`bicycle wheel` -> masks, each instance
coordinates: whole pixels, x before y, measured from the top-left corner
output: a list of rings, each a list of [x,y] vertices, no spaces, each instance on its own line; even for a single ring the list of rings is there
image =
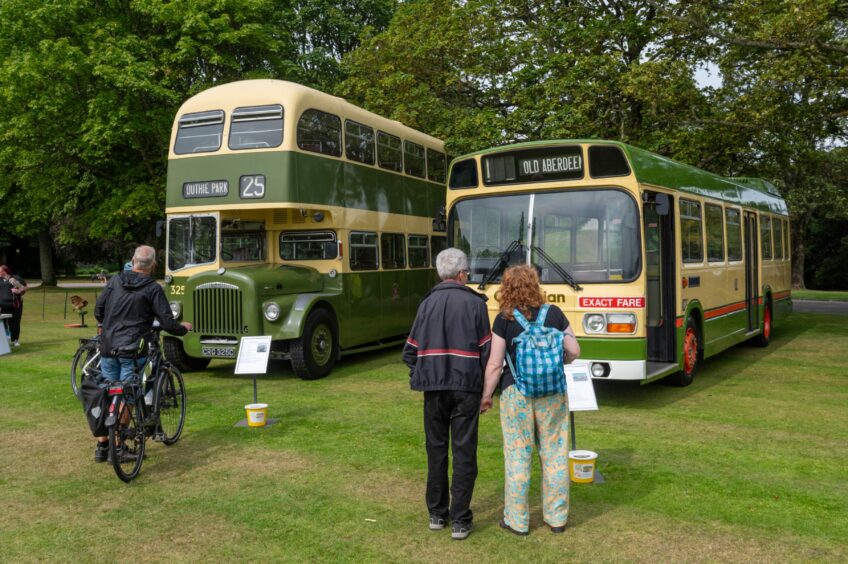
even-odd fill
[[[184,426],[186,406],[186,397],[182,375],[176,367],[163,365],[158,380],[156,396],[158,400],[157,410],[159,415],[160,428],[163,434],[163,443],[171,446],[179,440]]]
[[[99,350],[95,347],[88,344],[80,345],[73,358],[70,375],[71,387],[76,398],[81,401],[80,388],[84,379],[96,379],[100,374],[100,357]]]
[[[126,394],[121,397],[122,408],[117,423],[108,429],[109,456],[116,474],[121,480],[128,483],[139,474],[144,459],[145,443],[145,434],[143,426],[141,409],[132,407],[127,404],[130,395]],[[142,396],[137,401],[144,401]]]

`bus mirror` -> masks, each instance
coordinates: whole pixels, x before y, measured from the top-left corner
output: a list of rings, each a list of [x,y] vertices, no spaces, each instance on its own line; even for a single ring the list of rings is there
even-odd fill
[[[655,195],[656,211],[657,215],[664,216],[669,214],[670,206],[668,194],[658,193]]]
[[[157,238],[162,236],[164,223],[164,220],[158,220],[155,225],[155,235]]]

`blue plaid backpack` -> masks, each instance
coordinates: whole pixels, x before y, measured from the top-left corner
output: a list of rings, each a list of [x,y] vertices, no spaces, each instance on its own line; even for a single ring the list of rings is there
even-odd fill
[[[558,329],[543,326],[550,304],[544,304],[540,307],[536,320],[531,323],[516,308],[513,313],[515,319],[525,330],[512,340],[516,347],[516,357],[514,366],[509,354],[506,355],[508,363],[513,374],[517,388],[525,397],[540,397],[566,392],[566,386],[563,361],[564,357],[564,333]]]

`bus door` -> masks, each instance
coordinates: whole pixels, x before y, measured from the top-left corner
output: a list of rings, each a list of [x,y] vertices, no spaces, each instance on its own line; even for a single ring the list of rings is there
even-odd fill
[[[670,212],[673,208],[671,195],[653,192],[646,192],[644,198],[644,230],[646,253],[645,267],[647,284],[646,293],[647,338],[648,360],[658,362],[675,362],[675,294],[674,289],[675,271],[673,217]]]
[[[747,330],[750,332],[759,328],[758,293],[758,234],[756,213],[751,212],[745,212],[745,231],[744,235],[745,241],[745,295],[747,311]]]

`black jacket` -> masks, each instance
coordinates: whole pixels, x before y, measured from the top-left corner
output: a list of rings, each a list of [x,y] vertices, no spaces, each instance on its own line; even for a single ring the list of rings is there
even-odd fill
[[[104,325],[101,337],[101,348],[103,356],[130,356],[133,350],[138,350],[140,340],[148,334],[155,318],[167,332],[177,335],[187,334],[187,329],[174,320],[162,287],[151,277],[131,271],[124,271],[110,279],[102,294],[98,298],[95,308],[95,318]]]
[[[484,370],[489,357],[491,345],[491,330],[484,296],[461,284],[451,281],[444,281],[434,287],[424,296],[403,351],[403,360],[410,368],[410,385],[413,390],[422,391],[450,390],[482,393]]]

